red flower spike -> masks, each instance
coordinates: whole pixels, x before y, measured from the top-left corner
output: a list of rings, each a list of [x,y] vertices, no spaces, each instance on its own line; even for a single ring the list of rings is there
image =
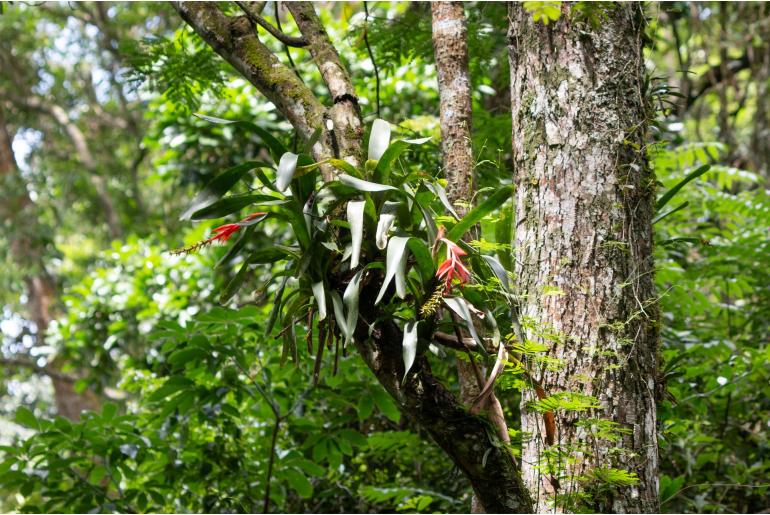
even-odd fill
[[[250,214],[239,222],[222,225],[213,229],[213,234],[210,238],[194,244],[188,247],[170,251],[172,255],[186,254],[189,253],[194,252],[205,246],[209,245],[216,241],[224,243],[236,232],[242,227],[242,224],[250,221],[258,217],[267,215],[268,213],[260,212]]]
[[[453,279],[458,279],[460,284],[466,284],[470,279],[470,272],[460,259],[467,255],[458,245],[444,238],[440,239],[447,245],[447,258],[439,267],[435,276],[444,281],[445,293],[448,293],[451,289]]]

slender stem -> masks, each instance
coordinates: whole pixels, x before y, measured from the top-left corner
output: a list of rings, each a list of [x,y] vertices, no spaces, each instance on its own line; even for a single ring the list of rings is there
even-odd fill
[[[237,1],[235,2],[246,15],[247,18],[254,23],[262,27],[286,46],[301,47],[307,46],[307,41],[303,38],[290,36],[282,32],[279,25],[279,28],[274,27],[257,13],[251,11],[245,2]],[[277,16],[277,3],[276,5],[276,18]]]
[[[271,442],[271,446],[268,464],[263,507],[263,513],[269,513],[270,488],[271,484],[275,452],[277,441],[277,437],[282,419],[281,417],[276,416],[276,421],[273,430]]]
[[[376,109],[377,117],[381,118],[380,109],[380,83],[379,70],[368,39],[368,25],[369,13],[367,3],[365,0],[363,3],[365,14],[364,37],[364,41],[375,72],[376,90]]]

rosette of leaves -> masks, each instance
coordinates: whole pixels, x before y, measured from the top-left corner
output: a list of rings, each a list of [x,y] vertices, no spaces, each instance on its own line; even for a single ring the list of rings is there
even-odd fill
[[[510,330],[511,297],[504,262],[510,262],[507,255],[481,255],[478,249],[461,240],[465,233],[511,198],[512,186],[498,188],[462,218],[457,216],[438,177],[410,168],[403,155],[409,148],[425,144],[430,138],[392,141],[390,126],[385,120],[374,120],[370,134],[367,159],[361,168],[339,158],[315,162],[308,152],[315,140],[311,140],[301,153],[290,152],[273,136],[254,124],[204,117],[215,123],[236,124],[254,132],[271,150],[274,163],[251,161],[222,172],[199,194],[182,216],[194,220],[223,217],[246,210],[268,213],[266,223],[247,225],[219,263],[240,263],[240,267],[222,293],[222,303],[233,297],[256,266],[270,264],[276,272],[271,275],[272,312],[267,323],[267,334],[277,330],[283,341],[285,359],[298,357],[296,327],[305,324],[308,351],[316,354],[315,380],[317,381],[325,348],[334,349],[335,356],[350,343],[360,343],[376,334],[382,324],[393,324],[403,336],[404,378],[419,355],[429,349],[439,352],[431,343],[436,331],[454,332],[456,319],[473,334],[475,350],[485,353],[485,341],[492,340],[492,349],[498,349],[500,331]],[[475,283],[445,291],[436,274],[442,240],[459,244],[466,253]],[[258,230],[271,220],[287,229],[284,237],[276,230],[271,246],[256,248],[249,244]],[[481,319],[492,338],[484,340],[474,327],[473,318]],[[430,302],[446,305],[447,310],[420,309]],[[501,234],[510,234],[510,217],[503,217]],[[243,180],[248,188],[248,192],[229,194]],[[334,180],[323,181],[321,170],[331,170]]]

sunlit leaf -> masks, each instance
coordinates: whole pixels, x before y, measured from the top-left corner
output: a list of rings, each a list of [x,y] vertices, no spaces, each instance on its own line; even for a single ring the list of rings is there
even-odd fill
[[[371,160],[378,161],[382,156],[389,146],[391,133],[390,125],[387,121],[380,119],[375,119],[372,125],[368,147],[368,159]]]
[[[375,302],[376,305],[380,302],[393,278],[400,274],[401,277],[396,279],[397,294],[400,298],[404,298],[406,293],[406,286],[404,274],[407,258],[407,254],[406,247],[409,237],[395,236],[390,239],[388,244],[386,258],[386,272],[384,280]]]
[[[286,191],[290,185],[297,167],[298,155],[287,151],[280,159],[276,176],[276,188],[281,192]]]
[[[402,354],[404,365],[404,375],[403,379],[405,379],[413,364],[415,359],[418,339],[418,334],[417,330],[419,322],[413,320],[405,323],[402,344]]]
[[[349,201],[347,207],[347,219],[350,225],[351,237],[351,243],[352,251],[350,268],[353,269],[357,267],[359,263],[360,253],[363,234],[364,215],[365,201]]]

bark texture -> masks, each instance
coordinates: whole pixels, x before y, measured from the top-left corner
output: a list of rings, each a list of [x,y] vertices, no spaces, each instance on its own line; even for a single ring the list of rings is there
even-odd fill
[[[462,205],[467,205],[472,200],[474,163],[470,138],[472,117],[471,85],[468,67],[467,32],[462,2],[433,2],[431,6],[432,14],[432,35],[439,88],[440,102],[440,119],[442,143],[442,155],[447,187],[448,198],[459,208],[458,213],[462,215],[466,210]]]
[[[460,216],[464,216],[468,210],[474,194],[474,166],[471,133],[472,111],[471,84],[468,63],[467,28],[462,2],[446,2],[440,1],[431,3],[432,17],[432,34],[440,99],[441,143],[444,171],[447,182],[447,196]],[[470,407],[484,386],[483,367],[470,361],[458,360],[457,367],[461,402]],[[510,439],[502,407],[493,392],[487,398],[483,407],[497,430],[502,441],[508,444]],[[478,495],[473,495],[471,510],[474,513],[482,513],[488,509],[481,501]],[[459,330],[466,337],[465,331]]]
[[[206,42],[259,90],[290,122],[304,141],[310,140],[317,129],[322,129],[322,135],[312,148],[313,157],[318,161],[331,157],[342,157],[358,164],[361,150],[362,127],[357,109],[357,101],[348,80],[341,79],[344,69],[322,26],[312,10],[312,6],[294,7],[298,12],[298,23],[305,39],[314,41],[320,46],[311,52],[333,96],[342,90],[346,93],[334,98],[335,108],[327,109],[302,82],[290,68],[282,64],[278,59],[259,39],[250,21],[246,16],[230,17],[221,12],[214,2],[173,2],[174,6],[183,18],[196,32]],[[322,169],[327,180],[332,177],[332,170],[324,165]],[[326,120],[332,120],[334,124],[332,130],[327,129]],[[343,107],[335,107],[338,103],[345,103]]]
[[[556,445],[547,445],[541,415],[531,408],[536,392],[526,392],[522,404],[522,430],[533,435],[523,445],[522,464],[525,482],[536,499],[536,512],[577,510],[586,505],[601,512],[658,512],[658,463],[654,390],[658,331],[653,273],[651,221],[655,190],[654,177],[645,159],[647,103],[643,91],[643,13],[640,4],[630,3],[611,6],[598,29],[569,16],[569,6],[564,3],[561,19],[547,26],[533,20],[520,4],[510,4],[509,50],[511,73],[514,178],[517,188],[515,248],[517,278],[523,318],[529,321],[529,338],[544,343],[556,366],[547,369],[533,362],[531,366],[548,395],[576,392],[598,398],[600,407],[582,412],[556,410]],[[605,471],[611,467],[637,473],[639,481],[634,485],[607,484]],[[597,434],[597,423],[585,423],[588,418],[616,422],[615,441]]]

